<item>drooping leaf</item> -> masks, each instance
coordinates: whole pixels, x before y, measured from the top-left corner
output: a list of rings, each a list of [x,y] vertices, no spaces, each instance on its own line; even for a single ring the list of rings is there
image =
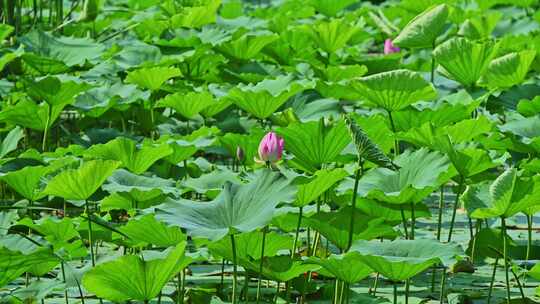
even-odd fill
[[[156,208],[156,218],[171,225],[183,227],[192,235],[217,240],[234,231],[247,232],[252,231],[263,226],[271,220],[276,206],[280,202],[289,200],[294,193],[294,188],[289,185],[289,181],[277,174],[264,169],[255,176],[252,181],[244,185],[239,185],[225,182],[223,191],[211,202],[196,202],[184,200],[180,201],[169,201]]]
[[[2,287],[14,280],[33,267],[37,265],[42,265],[50,263],[59,263],[58,257],[57,259],[49,249],[39,249],[29,253],[25,254],[19,251],[13,251],[1,245],[0,248],[0,256],[3,256],[0,260],[0,278],[0,286]]]
[[[261,260],[263,235],[263,231],[252,231],[235,235],[235,241],[237,257],[238,259],[246,261]],[[264,257],[272,257],[278,255],[281,251],[286,253],[292,250],[294,240],[290,236],[271,231],[265,235],[265,244]],[[207,245],[211,253],[218,255],[228,260],[232,260],[232,249],[230,239],[225,238]],[[241,260],[240,264],[244,264]]]
[[[376,164],[382,167],[391,168],[395,168],[395,166],[390,158],[386,156],[382,150],[372,141],[356,123],[351,116],[345,116],[344,119],[357,151],[358,157],[360,161],[366,160]]]
[[[121,257],[115,260],[98,265],[83,276],[82,285],[89,291],[102,298],[117,302],[129,300],[147,301],[156,297],[167,282],[182,269],[184,252],[186,243],[182,242],[169,252],[167,256],[163,258],[148,260],[135,255],[129,255]]]
[[[0,146],[0,158],[3,158],[11,152],[17,149],[18,144],[20,140],[24,137],[24,131],[21,127],[16,127],[10,131],[2,141],[1,145]]]
[[[306,26],[304,29],[318,47],[329,54],[332,54],[346,46],[349,41],[361,28],[355,24],[351,24],[345,19],[336,18],[328,21],[324,20],[317,22],[313,25]]]
[[[178,27],[199,28],[207,24],[214,23],[216,20],[217,11],[221,4],[221,0],[205,0],[203,1],[191,1],[190,5],[184,5],[180,6],[179,10],[176,14],[172,16],[171,21],[171,25],[174,27]]]
[[[163,247],[175,246],[186,240],[186,237],[178,227],[168,227],[163,223],[156,220],[153,214],[149,214],[138,218],[132,219],[124,226],[117,229],[129,237],[129,239],[125,241],[133,242],[132,244],[141,246],[142,247],[150,244]]]
[[[176,186],[175,182],[169,179],[165,179],[154,176],[145,176],[137,175],[123,169],[118,169],[107,179],[107,183],[102,186],[103,190],[113,193],[122,192],[127,193],[135,200],[142,201],[150,199],[163,194],[167,194],[177,196],[180,194],[180,190]]]
[[[278,35],[268,31],[260,31],[258,32],[249,32],[241,36],[234,40],[223,43],[219,48],[225,53],[235,58],[240,59],[247,60],[252,59],[258,55],[265,46],[273,42],[278,39]]]
[[[309,4],[315,8],[315,10],[329,17],[334,17],[341,11],[356,2],[353,0],[309,0]]]
[[[416,102],[423,100],[430,100],[435,98],[437,94],[432,84],[428,82],[419,74],[412,71],[400,69],[360,78],[351,84],[362,96],[369,103],[374,106],[382,108],[388,111],[398,111]]]
[[[484,78],[479,81],[484,82],[490,87],[507,88],[519,84],[523,82],[536,55],[536,51],[530,50],[525,50],[523,51],[510,53],[495,59],[490,62],[485,73]]]
[[[427,9],[410,21],[393,41],[393,43],[401,47],[412,48],[426,48],[433,47],[435,41],[444,28],[448,13],[448,8],[446,4],[443,4]]]
[[[157,102],[156,107],[169,107],[173,109],[185,118],[190,119],[194,118],[198,114],[203,110],[209,106],[215,103],[213,96],[209,92],[203,91],[201,92],[180,92],[168,95],[162,99]]]
[[[340,255],[333,255],[324,259],[313,257],[308,258],[307,262],[319,265],[338,279],[347,283],[352,284],[359,282],[370,275],[373,271],[370,267],[363,263],[358,252],[350,252]]]
[[[63,198],[67,200],[77,200],[81,201],[87,199],[98,189],[120,164],[120,162],[108,160],[93,160],[83,162],[79,168],[75,169],[68,169],[55,176],[48,182],[44,192],[46,194]]]
[[[316,171],[312,179],[308,183],[302,184],[298,186],[297,198],[295,202],[295,206],[302,207],[307,205],[315,200],[326,191],[332,187],[336,183],[348,175],[346,171],[342,169],[334,169],[332,170],[322,170]]]

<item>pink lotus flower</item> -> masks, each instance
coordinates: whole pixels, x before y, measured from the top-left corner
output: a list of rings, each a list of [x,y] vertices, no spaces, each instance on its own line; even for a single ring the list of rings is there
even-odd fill
[[[266,163],[274,163],[280,160],[282,156],[284,145],[284,140],[275,133],[271,131],[264,136],[261,141],[259,145],[258,151],[259,157],[258,161]]]
[[[391,39],[386,39],[384,45],[384,54],[388,54],[395,53],[400,51],[400,48],[396,46],[394,46]]]

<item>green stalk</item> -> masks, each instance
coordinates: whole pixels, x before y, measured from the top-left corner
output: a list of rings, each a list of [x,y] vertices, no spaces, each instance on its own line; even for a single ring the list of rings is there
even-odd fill
[[[411,230],[410,239],[413,240],[415,239],[415,224],[416,220],[415,215],[415,204],[413,203],[411,203]]]
[[[447,242],[451,242],[455,221],[457,210],[459,203],[460,196],[464,178],[461,175],[460,178],[458,185],[458,190],[456,194],[453,211],[451,220],[448,238]]]
[[[407,279],[405,282],[405,304],[408,304],[409,300],[408,298],[409,298],[410,283],[410,279]]]
[[[391,111],[387,111],[391,126],[393,132],[395,137],[396,132],[396,128],[394,123]],[[396,138],[394,141],[394,155],[397,157],[399,154],[400,153],[399,148],[399,142]]]
[[[405,239],[409,239],[408,229],[407,226],[407,222],[404,211],[402,206],[400,206],[400,210],[402,221],[403,226],[405,235]]]
[[[488,304],[490,304],[492,294],[495,278],[498,262],[499,258],[497,257],[493,266],[493,268],[490,285],[488,290],[487,303]]]
[[[501,217],[501,225],[503,241],[503,254],[505,273],[506,288],[507,298],[507,303],[509,304],[511,299],[510,291],[509,276],[508,270],[509,266],[507,253],[507,249],[506,228],[506,222],[504,217]]]
[[[66,276],[65,272],[64,261],[61,261],[61,265],[62,279],[64,284],[66,284]],[[64,289],[64,293],[65,303],[68,304],[69,304],[68,296],[67,291],[67,286],[65,286]]]
[[[42,144],[42,152],[46,152],[47,146],[47,138],[50,126],[50,121],[52,114],[52,106],[48,104],[47,103],[48,109],[48,111],[46,121],[46,125],[43,133]]]
[[[351,215],[350,219],[349,232],[347,250],[348,251],[352,245],[354,230],[355,213],[356,209],[357,190],[358,190],[360,176],[362,175],[363,169],[363,165],[361,161],[359,161],[359,166],[356,171],[355,177],[355,181],[353,191],[351,205]]]
[[[177,303],[179,304],[183,303],[183,293],[182,295],[181,290],[182,282],[181,275],[179,272],[177,275]]]
[[[86,213],[88,217],[88,236],[89,244],[91,259],[92,267],[96,266],[95,265],[95,258],[93,249],[92,232],[91,213],[88,202],[89,201],[85,200]]]
[[[393,304],[397,304],[397,285],[394,281],[393,286]]]
[[[435,40],[432,45],[431,65],[430,81],[433,85],[434,83],[435,65],[435,59],[433,55],[433,51],[435,48]]]
[[[236,302],[236,297],[237,277],[237,265],[236,246],[235,239],[233,234],[230,235],[231,244],[233,259],[233,277],[232,296],[232,303],[235,304]]]
[[[527,219],[527,228],[528,236],[527,243],[526,258],[525,262],[528,263],[530,257],[530,253],[532,246],[532,238],[533,220],[533,216],[532,214],[530,215],[526,215]]]
[[[261,289],[262,281],[262,274],[264,257],[265,249],[265,243],[267,231],[267,227],[264,227],[262,233],[263,231],[262,244],[261,255],[259,267],[258,278],[257,286],[256,301],[257,304],[260,302]]]
[[[446,274],[446,270],[443,265],[442,277],[441,281],[440,294],[440,304],[443,304],[445,299],[445,290]]]
[[[291,258],[294,258],[295,254],[296,256],[297,245],[299,237],[299,232],[301,224],[302,217],[303,211],[303,207],[299,207],[299,213],[298,218],[296,231],[295,235],[295,239],[293,244],[293,248],[291,254]]]
[[[523,287],[517,275],[513,269],[511,267],[511,272],[514,277],[518,286],[523,303],[527,303],[523,288]]]

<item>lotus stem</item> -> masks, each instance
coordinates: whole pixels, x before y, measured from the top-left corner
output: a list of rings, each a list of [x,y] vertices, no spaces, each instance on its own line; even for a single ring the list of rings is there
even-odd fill
[[[400,210],[402,221],[403,226],[405,235],[405,239],[409,239],[409,237],[407,225],[407,221],[405,215],[404,210],[402,206],[400,206]]]
[[[47,103],[48,109],[45,128],[43,132],[42,145],[42,152],[46,152],[47,146],[47,139],[49,131],[50,125],[51,124],[50,121],[52,114],[52,107],[49,103],[48,105]]]
[[[291,258],[294,258],[295,254],[296,256],[297,245],[299,237],[299,232],[301,224],[302,217],[303,211],[303,207],[299,207],[299,213],[298,218],[296,231],[295,235],[295,239],[293,244],[293,248],[291,254]]]
[[[393,286],[393,304],[397,304],[397,285],[394,281]]]
[[[90,252],[92,267],[95,267],[95,259],[93,247],[92,229],[91,216],[91,212],[88,201],[86,199],[85,201],[86,213],[88,217],[88,237]]]
[[[527,303],[525,295],[523,289],[523,287],[517,275],[513,269],[511,267],[511,272],[515,279],[519,289],[521,297],[522,297],[523,303]]]
[[[236,245],[235,241],[234,234],[230,235],[232,253],[233,261],[233,277],[232,296],[232,303],[235,304],[236,302],[236,297],[237,277],[237,262],[236,249]]]
[[[499,258],[497,257],[493,266],[493,269],[490,284],[488,291],[487,302],[487,304],[490,304],[492,294],[495,278],[498,262]]]
[[[450,226],[448,238],[447,242],[451,242],[452,238],[452,235],[454,227],[457,210],[457,209],[459,205],[459,201],[461,193],[462,186],[464,181],[464,179],[461,175],[460,178],[458,185],[458,189],[456,194],[452,216]]]
[[[393,119],[391,111],[387,110],[388,115],[392,130],[395,137],[396,129]],[[400,153],[399,148],[399,141],[396,139],[394,139],[394,154],[396,158],[399,154]]]
[[[433,85],[434,84],[435,66],[435,57],[433,56],[433,52],[436,46],[436,42],[434,40],[432,46],[431,62],[431,66],[430,81]]]
[[[64,262],[62,259],[61,264],[62,279],[64,284],[66,284],[66,276],[65,271]],[[64,293],[65,303],[68,304],[69,304],[68,296],[67,291],[67,286],[65,286],[64,289]]]
[[[410,283],[410,279],[407,279],[405,282],[405,304],[408,304],[409,300],[408,298],[409,296]]]
[[[355,174],[355,180],[352,197],[351,204],[351,214],[350,219],[349,232],[347,250],[348,251],[352,245],[354,230],[355,213],[356,209],[357,190],[358,190],[360,176],[362,175],[363,171],[363,164],[361,160]]]
[[[472,241],[474,237],[473,226],[472,220],[470,216],[468,215],[467,214],[468,219],[468,223],[469,229],[470,238]]]
[[[501,217],[501,224],[503,243],[503,254],[505,273],[506,288],[507,298],[507,303],[509,304],[511,299],[510,291],[509,276],[508,269],[509,271],[509,266],[507,253],[507,249],[506,228],[506,221],[504,217]]]
[[[372,292],[371,292],[373,296],[376,296],[378,284],[379,279],[380,275],[380,274],[381,273],[377,272],[375,277],[373,285]]]
[[[527,219],[527,230],[528,236],[527,243],[526,258],[525,260],[526,264],[527,264],[530,258],[530,253],[532,246],[532,238],[533,220],[533,216],[532,214],[528,214],[526,215]]]
[[[258,304],[260,301],[261,290],[262,280],[262,275],[264,258],[265,250],[265,244],[267,231],[267,227],[265,226],[262,230],[263,235],[262,236],[262,245],[260,261],[259,265],[258,280],[257,284],[256,303]],[[293,253],[294,255],[294,250]]]
[[[440,290],[440,304],[443,304],[445,299],[445,292],[446,274],[446,270],[444,266],[443,267],[442,276]]]
[[[411,203],[411,230],[410,239],[413,240],[415,239],[415,225],[416,221],[415,214],[415,204],[413,203]]]

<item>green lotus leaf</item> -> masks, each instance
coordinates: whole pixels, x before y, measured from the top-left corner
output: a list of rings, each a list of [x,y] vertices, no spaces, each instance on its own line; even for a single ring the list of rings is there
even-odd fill
[[[3,256],[0,260],[0,269],[3,269],[0,273],[0,286],[2,287],[21,276],[24,273],[28,271],[33,267],[39,265],[51,264],[54,263],[55,265],[59,263],[59,259],[48,249],[38,249],[29,253],[23,253],[19,251],[15,251],[7,248],[0,244],[0,256]]]
[[[419,202],[428,195],[435,189],[450,178],[448,175],[450,162],[447,157],[438,152],[429,152],[427,149],[423,148],[413,152],[407,150],[396,158],[393,162],[400,168],[395,171],[385,168],[378,168],[368,171],[360,180],[358,188],[358,193],[360,196],[378,200],[389,203],[400,204],[415,202]]]
[[[167,256],[163,258],[153,259],[144,259],[135,255],[131,255],[123,256],[115,260],[98,265],[83,276],[82,285],[89,291],[101,298],[116,302],[120,302],[128,300],[148,301],[158,296],[165,284],[180,271],[184,262],[183,256],[186,243],[182,242],[168,252]]]
[[[474,260],[482,260],[488,257],[493,258],[503,258],[503,235],[500,229],[487,228],[483,228],[475,234],[474,239],[470,240],[466,253],[470,256],[474,255]],[[509,257],[516,258],[520,258],[511,254],[518,249],[517,244],[513,241],[509,235],[506,235]],[[473,253],[473,245],[474,246],[474,252]]]
[[[2,141],[0,144],[0,158],[3,158],[11,152],[17,149],[18,144],[20,140],[24,137],[24,131],[23,129],[19,127],[15,127],[10,131]]]
[[[117,229],[130,238],[125,241],[130,243],[135,247],[144,247],[150,244],[162,247],[176,246],[182,242],[186,241],[186,235],[177,227],[168,227],[163,223],[156,220],[153,214],[149,214],[136,218],[132,219],[125,225]]]
[[[297,198],[294,204],[295,206],[302,207],[307,205],[315,200],[334,185],[348,175],[347,171],[337,168],[339,169],[327,170],[319,170],[315,172],[313,177],[308,183],[302,184],[298,186]]]
[[[345,207],[336,212],[320,212],[303,220],[308,226],[317,231],[323,236],[339,248],[345,250],[349,246],[348,242],[350,225],[350,218],[352,214],[350,207]],[[369,240],[381,237],[387,237],[391,238],[396,236],[396,233],[391,226],[385,224],[383,219],[379,219],[368,216],[355,209],[355,219],[353,231],[353,240],[360,240],[358,239]]]
[[[461,26],[458,33],[461,36],[471,39],[489,39],[491,35],[497,24],[503,15],[500,11],[485,11],[480,15],[474,16],[466,20]]]
[[[309,4],[314,7],[316,11],[321,13],[329,17],[335,17],[338,13],[352,4],[355,3],[355,0],[336,0],[338,1],[332,0],[309,0]]]
[[[402,214],[407,219],[412,218],[412,210],[411,205],[406,204],[404,205],[398,205],[390,203],[386,203],[379,201],[361,198],[357,198],[356,206],[358,210],[371,217],[384,220],[384,224],[396,225],[402,222]],[[426,204],[422,203],[418,203],[414,205],[414,212],[415,218],[431,218],[432,215],[430,210]]]
[[[182,75],[180,69],[171,67],[154,67],[150,68],[142,68],[129,72],[126,78],[126,82],[134,84],[144,89],[148,89],[152,91],[156,91],[160,89],[163,84],[168,80]]]
[[[63,171],[48,181],[43,193],[63,198],[67,200],[75,200],[81,201],[86,200],[98,189],[120,164],[120,162],[108,160],[93,160],[83,162],[79,168],[75,169],[68,169]]]
[[[165,143],[157,145],[146,142],[139,146],[133,141],[127,138],[119,137],[104,144],[94,145],[83,154],[87,157],[121,161],[121,166],[136,174],[141,174],[145,172],[157,161],[173,153],[172,147]]]
[[[483,219],[486,218],[503,217],[507,218],[525,210],[527,208],[540,204],[537,198],[540,193],[540,185],[535,181],[525,178],[519,176],[517,169],[511,168],[504,172],[487,187],[481,184],[468,187],[463,195],[463,199],[470,210],[473,210],[470,217]]]
[[[215,23],[216,19],[217,11],[221,4],[221,0],[206,0],[202,1],[191,1],[192,5],[184,5],[180,6],[179,10],[176,14],[172,16],[170,21],[172,26],[176,27],[199,28],[207,24]]]
[[[121,192],[129,193],[129,196],[138,201],[144,201],[153,198],[162,194],[169,194],[175,196],[180,196],[180,190],[176,187],[176,183],[172,180],[160,178],[156,176],[145,176],[137,175],[123,169],[118,169],[107,179],[107,183],[102,186],[102,189],[110,193]]]
[[[394,44],[401,47],[412,48],[428,48],[433,46],[437,38],[443,30],[448,16],[448,8],[446,4],[443,4],[427,9],[423,12],[411,20],[403,29],[400,33],[393,41]]]
[[[480,78],[487,70],[491,60],[493,59],[497,52],[499,44],[489,41],[472,41],[465,38],[455,37],[441,44],[434,50],[433,55],[442,68],[442,73],[449,78],[454,80],[467,87],[474,86]]]
[[[261,258],[263,235],[263,231],[252,231],[235,235],[235,241],[237,257],[240,261],[240,265],[262,259]],[[270,231],[266,233],[265,244],[264,257],[272,257],[277,255],[281,252],[288,252],[292,249],[294,240],[289,236]],[[227,237],[218,241],[209,244],[208,248],[211,253],[224,258],[228,260],[232,260],[232,251],[231,242]]]
[[[271,32],[267,31],[260,31],[256,32],[250,32],[246,33],[239,37],[233,40],[224,43],[219,47],[221,51],[236,59],[247,60],[255,58],[261,51],[264,47],[273,42],[277,40],[279,36]]]
[[[197,115],[203,110],[209,106],[215,103],[212,95],[208,92],[203,91],[201,92],[188,92],[186,93],[180,92],[168,95],[162,99],[157,102],[156,107],[168,107],[173,109],[185,118],[190,119],[194,118]]]
[[[390,158],[384,154],[384,152],[379,148],[377,144],[372,141],[367,135],[356,123],[351,116],[345,116],[344,120],[345,120],[348,129],[351,136],[356,149],[358,155],[359,161],[363,162],[365,160],[369,161],[382,167],[391,168],[395,168],[395,166]]]
[[[287,282],[295,278],[308,272],[313,271],[321,267],[313,264],[308,264],[304,262],[291,259],[290,254],[285,256],[277,256],[264,259],[263,264],[263,277],[272,280],[280,282]],[[259,261],[255,261],[257,262],[247,264],[247,267],[252,271],[259,271]]]
[[[62,82],[58,78],[52,77],[42,78],[40,81],[26,81],[28,95],[38,102],[42,101],[46,101],[49,105],[58,106],[71,104],[75,99],[76,96],[82,92],[88,89],[89,86],[84,83],[78,83],[71,81]]]
[[[307,258],[307,263],[316,264],[321,266],[339,280],[351,284],[357,283],[370,275],[373,271],[370,267],[363,263],[359,254],[353,251],[346,254],[338,255],[332,255],[329,257],[324,259],[313,257]]]
[[[483,77],[479,82],[485,82],[489,87],[502,88],[506,88],[520,84],[524,81],[530,67],[536,56],[536,51],[532,50],[526,50],[524,51],[510,53],[491,61]]]
[[[321,168],[323,164],[332,163],[351,141],[351,139],[344,122],[341,120],[331,125],[325,125],[324,121],[322,118],[319,122],[313,121],[304,123],[300,122],[291,124],[284,128],[279,128],[276,132],[285,139],[285,151],[292,153],[295,157],[292,162],[303,170],[309,172],[313,172]]]
[[[437,94],[432,84],[426,81],[419,73],[407,70],[401,69],[399,70],[389,71],[357,79],[352,85],[362,96],[368,102],[374,106],[382,108],[388,111],[397,111],[403,109],[412,104],[422,100],[430,100],[435,98]]]
[[[184,200],[178,201],[170,200],[164,204],[156,207],[156,218],[170,225],[179,226],[186,229],[192,235],[217,240],[234,231],[247,232],[260,228],[267,224],[271,219],[277,204],[288,200],[294,195],[295,189],[289,185],[289,181],[277,174],[268,170],[261,170],[249,184],[239,185],[225,182],[223,191],[212,201],[204,203]]]
[[[53,36],[52,34],[39,30],[35,30],[18,39],[26,48],[26,52],[35,54],[39,56],[56,60],[65,64],[69,67],[84,65],[86,61],[92,61],[99,58],[105,50],[105,45],[97,43],[93,40],[88,38],[79,38],[62,36],[60,37]]]
[[[220,143],[225,147],[231,157],[236,157],[236,153],[238,146],[242,149],[244,153],[244,160],[241,162],[246,165],[250,165],[254,163],[254,159],[258,156],[258,146],[260,142],[264,135],[264,133],[261,129],[252,128],[249,134],[228,133],[219,138]]]
[[[375,271],[380,273],[387,278],[395,282],[407,280],[432,266],[436,264],[450,265],[456,257],[463,255],[463,252],[460,246],[452,243],[444,244],[438,242],[434,240],[423,239],[417,240],[397,240],[389,242],[368,241],[360,240],[353,243],[351,251],[360,253],[360,260]]]
[[[246,85],[241,84],[230,90],[225,99],[230,101],[257,118],[262,119],[267,118],[277,110],[291,97],[298,93],[310,88],[314,88],[314,82],[306,80],[293,80],[293,77],[289,75],[287,76],[283,75],[273,79],[266,79],[260,82],[255,85],[251,84]]]
[[[318,47],[327,53],[331,54],[345,47],[349,41],[361,28],[355,24],[351,24],[345,19],[331,19],[327,21],[323,20],[315,23],[315,24],[307,26],[307,24],[303,29],[311,38]]]
[[[172,164],[176,165],[183,161],[188,159],[198,151],[210,146],[214,143],[216,137],[214,137],[218,130],[214,127],[210,128],[206,127],[202,127],[199,129],[194,131],[190,134],[182,136],[169,136],[167,135],[161,136],[158,142],[167,144],[173,151],[172,153],[164,158]]]
[[[221,191],[224,182],[230,182],[236,184],[240,184],[241,182],[237,174],[231,171],[227,170],[215,170],[196,178],[189,178],[181,183],[185,187],[194,190],[195,192],[208,195],[208,193],[213,191],[217,192]]]

